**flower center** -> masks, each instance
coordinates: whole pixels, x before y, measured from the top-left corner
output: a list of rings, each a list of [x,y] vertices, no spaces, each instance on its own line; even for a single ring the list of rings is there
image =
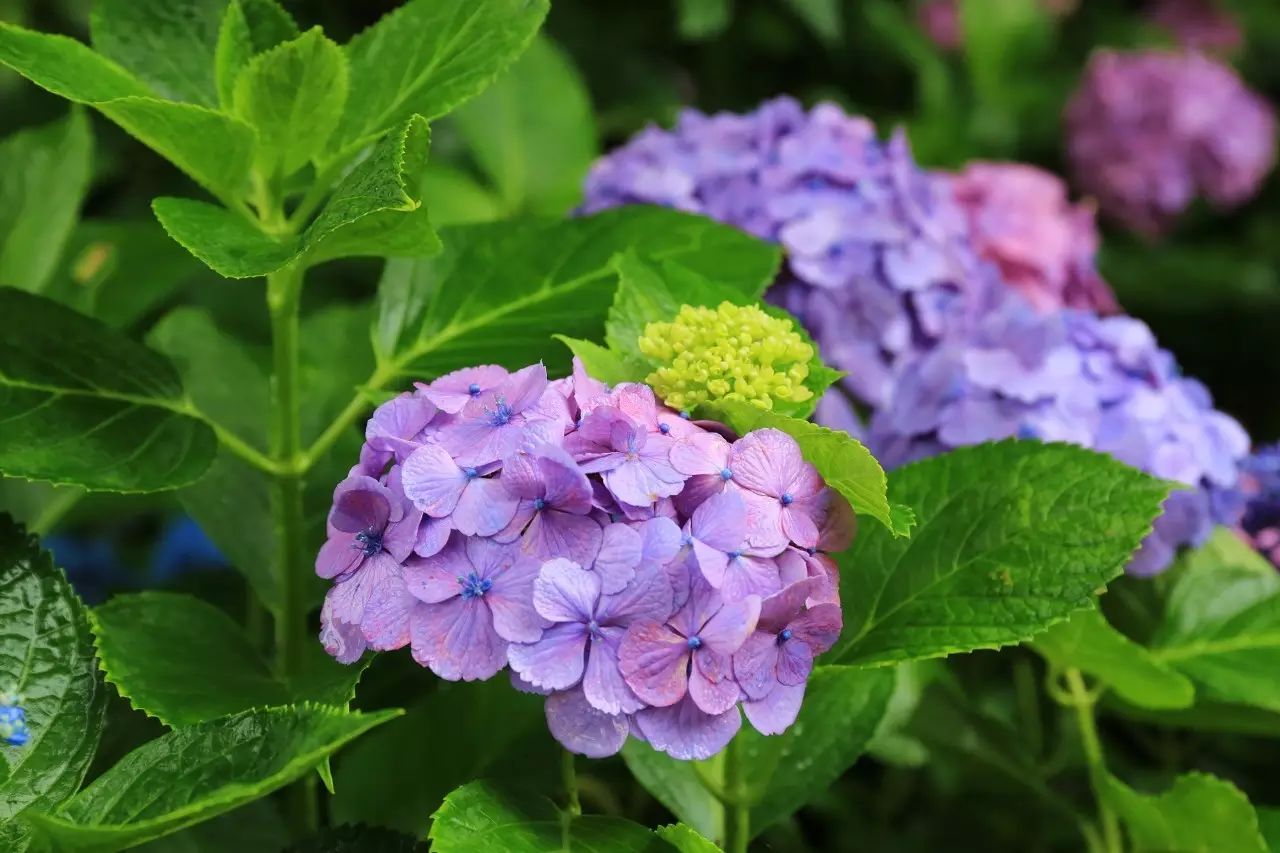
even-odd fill
[[[780,496],[779,500],[782,506],[788,506],[793,503],[794,499],[790,493],[784,493]]]
[[[546,506],[546,502],[544,498],[539,497],[539,498],[534,499],[533,504],[535,511],[541,511]]]
[[[489,591],[492,586],[492,580],[488,579],[481,579],[474,571],[465,577],[458,576],[457,581],[462,587],[462,597],[465,599],[473,599],[482,597]]]
[[[509,423],[514,413],[507,403],[503,400],[499,399],[496,404],[495,408],[490,412],[490,422],[492,426],[498,427],[503,426]]]
[[[733,472],[727,467],[723,467],[719,473],[720,477],[725,481],[730,481],[733,477]]]
[[[682,535],[681,543],[683,547],[688,547],[692,546],[693,542],[692,536],[686,533]]]
[[[479,474],[476,468],[472,467],[466,467],[462,469],[462,470],[467,479],[470,480],[477,478]]]
[[[474,397],[479,395],[481,391],[480,385],[476,383],[471,383],[468,388],[468,392],[470,396]]]
[[[703,641],[696,635],[687,638],[687,645],[690,650],[695,651],[702,647]]]
[[[678,413],[680,418],[684,420],[690,420],[691,416],[690,412],[686,410],[683,410]]]
[[[665,422],[659,422],[659,431],[664,435],[670,434],[670,426]]]
[[[792,629],[787,628],[778,634],[777,640],[777,644],[781,645],[792,638],[793,634]]]
[[[382,533],[370,528],[355,534],[353,547],[360,551],[367,557],[372,557],[381,551],[383,535]]]
[[[729,559],[735,559],[740,558],[743,554],[743,550],[735,550],[727,553]]]
[[[601,636],[600,631],[600,626],[597,620],[591,619],[587,625],[588,633],[594,638],[598,638]]]

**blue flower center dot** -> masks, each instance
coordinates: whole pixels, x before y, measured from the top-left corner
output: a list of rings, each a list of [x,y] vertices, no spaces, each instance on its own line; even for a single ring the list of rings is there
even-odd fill
[[[473,396],[478,396],[481,390],[479,384],[475,383],[471,383],[468,388],[469,395]]]
[[[490,414],[490,422],[492,426],[498,427],[503,426],[509,423],[514,414],[510,407],[505,401],[500,399],[493,410]]]
[[[374,530],[370,528],[355,535],[355,542],[353,546],[367,557],[372,557],[381,551],[382,547],[382,533]]]
[[[735,559],[739,558],[743,555],[743,551],[739,550],[735,550],[727,553],[730,559]]]
[[[695,635],[688,638],[687,643],[689,649],[695,651],[702,647],[703,641],[697,636]]]
[[[791,639],[793,635],[791,628],[787,628],[778,634],[777,642],[780,645]]]
[[[780,496],[779,500],[782,506],[788,506],[793,503],[794,499],[790,493],[784,493]]]
[[[533,504],[535,511],[541,511],[546,505],[546,500],[540,497],[533,500]]]
[[[805,549],[807,553],[811,556],[816,555],[818,549],[814,547],[810,547]]]
[[[462,588],[462,597],[465,599],[473,599],[482,597],[492,588],[492,580],[486,578],[482,580],[474,571],[465,577],[458,577],[457,579]]]
[[[691,416],[689,412],[683,410],[679,412],[679,418],[686,420],[690,420]]]
[[[686,533],[682,537],[681,542],[682,546],[687,547],[691,546],[693,542],[692,536]]]
[[[665,422],[660,422],[659,425],[659,431],[664,435],[670,434],[670,426]]]
[[[479,474],[476,468],[472,467],[466,467],[461,469],[468,480],[477,478]]]
[[[600,632],[600,627],[598,621],[592,618],[587,625],[588,632],[593,636],[598,636]]]
[[[720,477],[725,481],[731,480],[733,478],[733,474],[732,470],[727,467],[723,467],[719,473]]]

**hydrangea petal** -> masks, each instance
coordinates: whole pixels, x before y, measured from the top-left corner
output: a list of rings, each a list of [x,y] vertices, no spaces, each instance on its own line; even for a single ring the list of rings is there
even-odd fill
[[[601,586],[599,576],[583,569],[575,562],[565,559],[554,559],[542,564],[533,585],[533,607],[542,617],[553,622],[570,623],[586,623],[594,617],[600,594]]]
[[[411,645],[415,660],[429,667],[437,676],[450,681],[468,681],[489,679],[506,665],[508,643],[495,632],[490,610],[480,598],[467,599],[459,596],[438,604],[425,605],[415,610],[410,625]]]
[[[741,715],[736,708],[717,715],[709,715],[698,708],[691,698],[687,698],[669,707],[656,707],[644,709],[635,715],[635,722],[653,748],[680,760],[705,760],[722,750],[734,738],[741,726]]]
[[[512,668],[526,681],[536,687],[557,690],[567,689],[578,683],[583,675],[586,650],[587,634],[582,625],[575,622],[561,622],[545,630],[538,641],[530,644],[511,644],[507,651],[508,660]]]
[[[545,710],[548,727],[554,737],[569,751],[592,758],[604,758],[615,754],[620,751],[629,734],[630,726],[626,715],[604,713],[593,707],[586,699],[581,688],[554,694],[546,699]]]
[[[627,684],[640,699],[654,706],[665,706],[675,704],[686,692],[690,649],[685,638],[664,625],[651,621],[640,621],[629,628],[620,645],[618,657],[620,669]]]
[[[747,700],[742,703],[742,709],[751,725],[762,734],[767,735],[781,734],[793,724],[797,717],[804,697],[806,685],[802,682],[795,685],[780,684],[765,697],[758,700]]]

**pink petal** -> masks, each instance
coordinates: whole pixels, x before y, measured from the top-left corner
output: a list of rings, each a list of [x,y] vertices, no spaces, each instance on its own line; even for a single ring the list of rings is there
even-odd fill
[[[480,477],[470,480],[462,492],[451,518],[454,527],[465,535],[487,537],[499,532],[514,518],[519,499],[509,493],[500,480]]]
[[[723,713],[733,707],[741,696],[739,686],[732,676],[732,658],[727,655],[721,655],[708,648],[703,648],[694,653],[692,672],[690,676],[688,690],[695,703],[705,712],[711,714]]]
[[[446,519],[435,519],[424,515],[419,525],[413,551],[420,557],[429,557],[439,553],[447,545],[452,529],[450,521]]]
[[[749,596],[758,596],[762,598],[776,593],[783,587],[775,561],[769,558],[753,556],[749,554],[742,554],[728,560],[720,590],[726,600],[739,600]]]
[[[554,690],[566,689],[578,683],[583,676],[587,634],[583,625],[576,623],[559,623],[546,630],[540,640],[531,644],[511,644],[507,650],[508,660],[512,668],[526,681],[536,687]]]
[[[807,599],[820,584],[819,579],[810,579],[805,574],[798,579],[788,583],[779,591],[763,599],[757,626],[758,630],[775,634],[779,633],[804,610]]]
[[[728,745],[741,727],[741,716],[737,709],[731,709],[719,715],[709,715],[700,710],[689,696],[683,701],[670,707],[646,708],[635,715],[635,723],[653,748],[680,760],[703,760],[711,757]]]
[[[725,552],[709,546],[698,539],[693,539],[693,553],[695,561],[703,577],[714,587],[718,589],[724,584],[726,573],[729,563],[729,557]]]
[[[467,477],[445,449],[437,445],[428,444],[420,447],[411,453],[402,466],[402,480],[406,495],[420,511],[434,518],[449,516],[453,512],[468,482]]]
[[[370,599],[381,595],[388,589],[400,583],[401,567],[387,553],[383,552],[365,560],[364,564],[349,578],[334,585],[329,594],[334,618],[352,625],[359,625],[363,622],[365,608]]]
[[[569,751],[592,758],[604,758],[615,754],[620,751],[628,736],[630,727],[626,716],[606,714],[592,707],[584,697],[582,690],[578,689],[551,695],[546,701],[545,710],[548,727],[554,737]]]
[[[638,620],[666,621],[673,611],[673,592],[668,576],[663,568],[647,567],[638,571],[634,579],[620,592],[602,596],[596,609],[596,618],[600,623],[625,627]]]
[[[693,538],[717,550],[729,552],[739,548],[744,544],[747,526],[746,505],[737,490],[726,490],[709,499],[696,509],[691,520],[690,529]]]
[[[473,571],[460,539],[455,538],[441,551],[428,558],[411,558],[404,563],[403,574],[407,590],[419,600],[429,604],[442,602],[459,595],[462,589],[460,581]]]
[[[801,475],[804,462],[798,445],[792,437],[778,430],[767,428],[751,432],[734,444],[730,459],[735,482],[744,488],[775,499],[781,496]]]
[[[811,506],[798,503],[794,503],[789,506],[782,507],[780,513],[781,529],[790,541],[804,548],[816,548],[819,540],[819,531],[817,523],[813,516],[813,510]]]
[[[600,549],[592,566],[592,570],[600,576],[603,592],[614,593],[621,591],[635,575],[635,569],[640,560],[642,549],[642,538],[638,532],[626,524],[616,523],[604,527]]]
[[[671,448],[669,457],[672,467],[678,472],[687,476],[700,475],[714,475],[719,478],[722,471],[728,467],[730,445],[725,439],[715,433],[698,432],[675,441]]]
[[[795,685],[779,685],[764,698],[757,701],[750,700],[742,702],[742,708],[752,726],[763,735],[781,734],[795,722],[802,703],[805,690],[805,683]]]
[[[550,621],[564,623],[587,623],[593,618],[600,595],[600,581],[598,576],[581,568],[577,563],[564,559],[554,559],[542,564],[533,586],[533,605],[538,614]]]
[[[540,566],[539,561],[522,557],[509,567],[492,575],[486,575],[492,582],[491,588],[482,598],[491,611],[494,629],[501,637],[512,642],[530,643],[539,639],[546,624],[533,607],[533,588]]]
[[[436,675],[447,680],[482,680],[492,677],[506,665],[507,642],[494,631],[490,612],[481,599],[465,599],[459,596],[442,603],[416,608],[410,627],[413,656],[418,662],[428,666]]]
[[[326,652],[340,663],[345,664],[354,663],[362,656],[367,646],[359,627],[334,618],[331,611],[330,601],[327,597],[322,610],[320,640]]]
[[[610,394],[610,403],[637,424],[651,430],[656,428],[657,403],[652,389],[647,385],[636,383],[619,383]]]
[[[673,705],[686,693],[690,649],[685,638],[658,622],[646,621],[633,624],[628,630],[619,647],[619,667],[627,684],[640,699],[654,706]]]
[[[755,629],[761,606],[761,600],[758,596],[752,595],[741,600],[725,603],[697,633],[705,647],[724,655],[732,655]]]
[[[683,489],[683,480],[669,465],[654,463],[650,460],[640,457],[624,461],[618,466],[604,473],[605,484],[621,501],[637,506],[646,506],[664,497],[672,497]]]
[[[776,635],[765,631],[755,631],[743,644],[733,657],[733,667],[735,678],[747,698],[756,700],[764,698],[777,684],[776,670],[779,651]]]
[[[409,644],[411,617],[416,608],[424,605],[408,592],[402,577],[398,577],[394,582],[389,582],[379,595],[371,598],[366,604],[361,625],[364,638],[370,647],[380,651],[389,651],[401,648]]]
[[[838,639],[842,629],[842,610],[837,604],[821,604],[812,607],[787,626],[792,630],[793,637],[808,645],[812,650],[813,655],[821,654],[830,649]]]
[[[814,655],[809,646],[803,642],[798,642],[794,638],[783,643],[780,648],[778,660],[777,675],[779,682],[783,685],[795,685],[805,683],[812,671]]]

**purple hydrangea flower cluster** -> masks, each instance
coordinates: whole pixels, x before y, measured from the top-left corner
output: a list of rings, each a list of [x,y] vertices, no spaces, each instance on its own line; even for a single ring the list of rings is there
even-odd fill
[[[1230,67],[1202,54],[1154,51],[1123,53],[1103,50],[1094,55],[1066,111],[1068,153],[1079,187],[1096,198],[1103,212],[1142,234],[1162,234],[1196,196],[1202,196],[1221,210],[1238,206],[1255,194],[1274,164],[1276,139],[1274,112],[1266,100],[1249,90]]]
[[[1014,436],[1068,442],[1105,452],[1153,475],[1195,487],[1173,492],[1154,528],[1128,568],[1133,574],[1150,575],[1167,568],[1179,546],[1204,542],[1215,523],[1234,524],[1242,507],[1236,487],[1240,462],[1249,449],[1248,435],[1234,419],[1214,409],[1208,391],[1197,381],[1181,376],[1172,354],[1158,347],[1147,325],[1131,317],[1103,317],[1072,309],[1041,315],[1013,294],[1000,308],[988,315],[965,341],[949,341],[902,369],[889,402],[874,414],[869,427],[869,445],[885,465],[893,466],[967,445]]]
[[[1109,315],[1120,310],[1112,291],[1096,270],[1095,258],[1100,240],[1092,205],[1070,203],[1065,182],[1051,173],[1027,164],[974,161],[952,177],[955,196],[968,217],[973,242],[980,256],[996,265],[1006,283],[1030,301],[1040,311],[1051,311],[1066,307],[1088,309]]]
[[[1260,447],[1242,463],[1241,488],[1247,504],[1239,527],[1248,542],[1280,569],[1280,443]]]
[[[782,732],[795,720],[814,658],[834,644],[841,626],[835,565],[826,552],[847,548],[855,529],[849,505],[803,459],[794,438],[774,429],[757,430],[731,442],[723,425],[692,421],[661,404],[646,385],[626,383],[609,389],[576,363],[572,377],[550,382],[541,363],[512,373],[493,365],[459,370],[383,404],[369,421],[360,461],[335,491],[326,540],[316,560],[317,574],[333,581],[323,607],[321,642],[338,661],[353,662],[366,650],[410,648],[415,661],[447,680],[489,679],[508,666],[517,689],[545,694],[548,728],[568,749],[596,758],[616,753],[630,735],[681,759],[707,758],[724,747],[741,726],[739,707],[763,734]]]
[[[864,402],[877,406],[888,393],[892,367],[899,359],[930,346],[981,311],[1001,287],[993,268],[979,260],[970,243],[966,220],[952,196],[949,177],[918,169],[902,132],[882,143],[868,119],[848,115],[830,103],[805,111],[793,98],[778,98],[745,115],[684,112],[674,130],[647,129],[594,166],[586,181],[584,210],[590,212],[627,203],[653,203],[701,213],[784,246],[787,264],[770,297],[799,317],[818,343],[825,361],[847,372],[846,389]]]

